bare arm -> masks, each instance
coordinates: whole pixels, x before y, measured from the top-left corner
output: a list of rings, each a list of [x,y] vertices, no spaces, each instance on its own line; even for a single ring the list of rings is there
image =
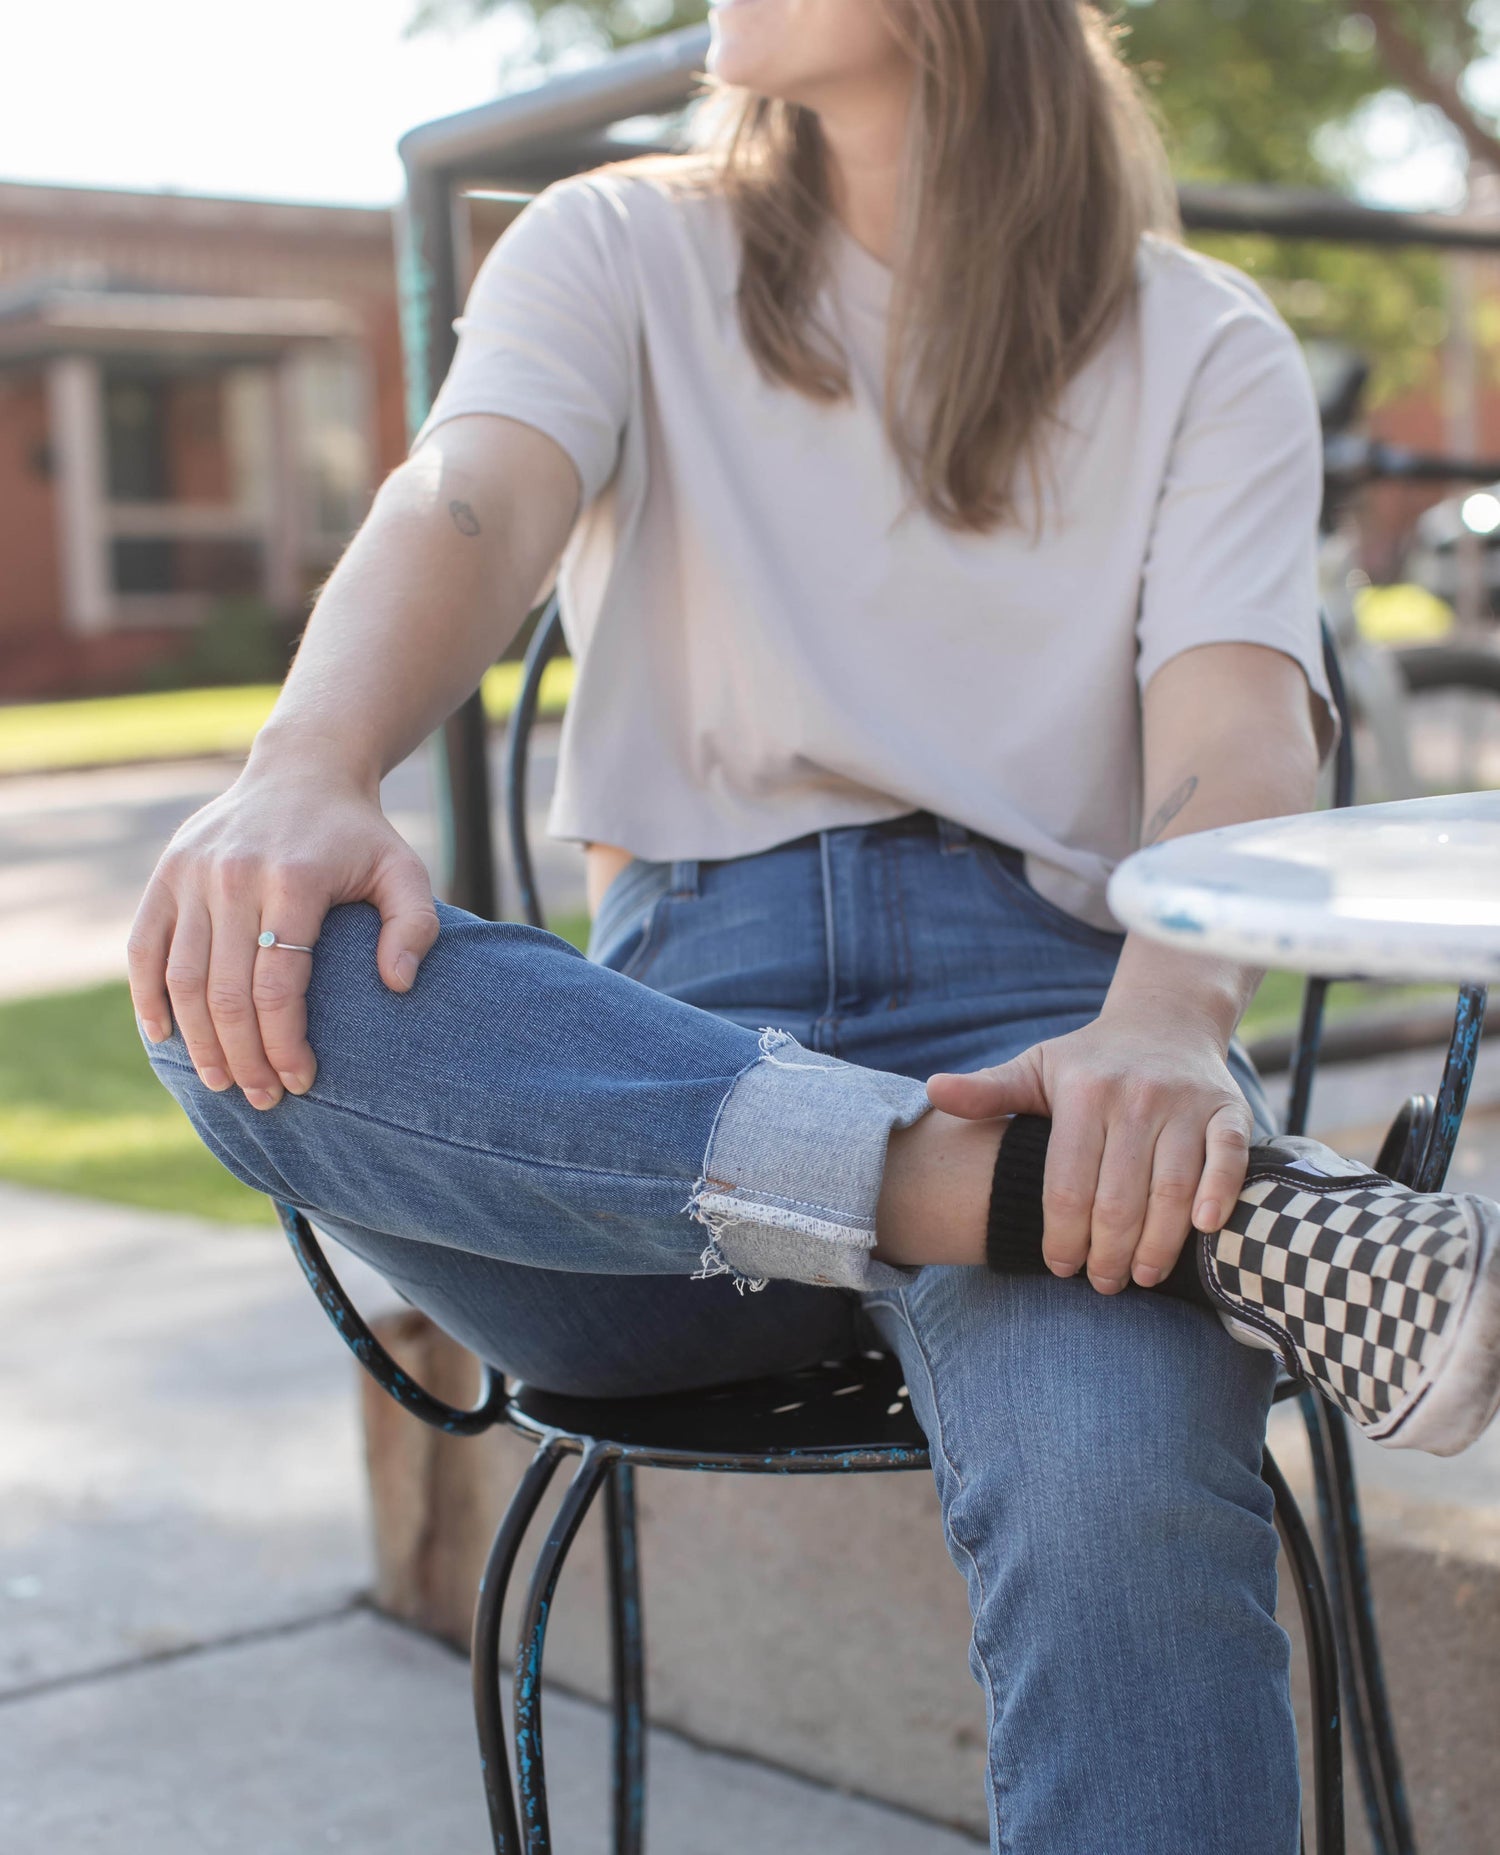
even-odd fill
[[[581,496],[577,470],[554,439],[518,421],[486,414],[446,420],[388,480],[316,602],[286,683],[235,784],[185,822],[166,847],[139,906],[128,944],[131,992],[145,1035],[160,1043],[176,1023],[200,1078],[215,1090],[238,1084],[260,1109],[312,1086],[317,1062],[305,1035],[309,956],[256,944],[265,929],[294,946],[313,947],[330,906],[367,899],[383,917],[376,958],[381,979],[394,991],[408,990],[439,929],[428,871],[379,810],[379,780],[455,709],[515,635],[566,543]]]
[[[575,518],[580,485],[572,462],[552,438],[515,420],[484,414],[454,418],[435,428],[417,453],[391,474],[318,599],[280,696],[252,749],[251,765],[330,757],[367,783],[375,782],[409,754],[468,696],[515,635],[556,563]]]
[[[1226,641],[1187,649],[1167,661],[1149,682],[1143,695],[1143,846],[1220,826],[1307,811],[1317,800],[1318,758],[1305,675],[1293,657],[1264,645]],[[1264,973],[1131,934],[1126,940],[1106,1001],[1106,1010],[1154,999],[1177,1012],[1198,1010],[1226,1046]]]
[[[1173,1266],[1190,1227],[1218,1229],[1243,1187],[1253,1118],[1225,1059],[1229,1039],[1261,975],[1235,963],[1131,935],[1125,939],[1098,1019],[1080,1030],[1040,1043],[998,1068],[932,1079],[928,1092],[937,1107],[970,1119],[1024,1111],[1053,1117],[1043,1188],[1044,1256],[1055,1273],[1069,1275],[1086,1265],[1094,1286],[1113,1293],[1130,1280],[1152,1286]],[[1221,641],[1181,651],[1163,663],[1143,693],[1145,843],[1238,822],[1305,811],[1315,804],[1318,760],[1304,672],[1291,656],[1263,645]]]

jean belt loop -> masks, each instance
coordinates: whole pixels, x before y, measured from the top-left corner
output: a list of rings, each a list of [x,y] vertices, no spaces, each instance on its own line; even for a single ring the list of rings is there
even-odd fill
[[[972,840],[972,834],[967,826],[941,815],[936,815],[940,845],[943,854],[953,854],[968,847]]]
[[[699,859],[673,860],[671,871],[670,888],[672,894],[679,895],[696,896],[698,892],[700,863]]]

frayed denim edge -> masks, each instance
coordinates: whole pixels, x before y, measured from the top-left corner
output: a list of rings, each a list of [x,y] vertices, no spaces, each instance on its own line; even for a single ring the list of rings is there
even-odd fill
[[[730,1276],[738,1293],[759,1292],[767,1286],[769,1278],[755,1278],[736,1268],[724,1255],[719,1245],[720,1233],[732,1219],[736,1206],[722,1190],[713,1190],[707,1169],[721,1117],[739,1079],[764,1059],[771,1058],[774,1050],[794,1040],[790,1033],[770,1027],[761,1027],[757,1055],[734,1077],[715,1114],[706,1145],[703,1166],[689,1199],[682,1208],[708,1229],[710,1237],[701,1254],[699,1268],[691,1274],[691,1280],[706,1280],[723,1275]]]
[[[714,1177],[709,1169],[723,1113],[741,1079],[764,1061],[778,1068],[833,1073],[848,1070],[848,1064],[825,1056],[818,1062],[787,1061],[775,1053],[789,1044],[801,1048],[790,1033],[772,1026],[761,1027],[757,1057],[737,1074],[720,1103],[707,1142],[702,1171],[683,1210],[705,1226],[711,1235],[691,1280],[706,1280],[727,1274],[740,1294],[762,1291],[770,1278],[751,1274],[726,1256],[721,1241],[732,1227],[751,1221],[806,1236],[831,1247],[830,1264],[839,1253],[857,1252],[862,1265],[847,1274],[817,1274],[816,1282],[855,1287],[876,1285],[861,1279],[872,1272],[883,1279],[887,1266],[868,1261],[875,1236],[873,1220],[833,1206],[767,1194]],[[913,1116],[898,1111],[897,1120],[906,1125]],[[901,1272],[891,1271],[891,1281],[901,1280]]]

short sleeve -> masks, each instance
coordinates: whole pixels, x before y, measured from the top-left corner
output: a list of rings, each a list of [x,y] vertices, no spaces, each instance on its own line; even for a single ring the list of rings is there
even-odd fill
[[[1319,518],[1323,481],[1321,422],[1311,378],[1294,336],[1269,305],[1247,298],[1241,308],[1228,309],[1195,375],[1172,444],[1147,554],[1138,619],[1136,673],[1140,691],[1167,660],[1187,648],[1214,642],[1257,642],[1283,650],[1302,666],[1315,700],[1313,710],[1320,766],[1331,756],[1342,729],[1323,663],[1318,570]]]
[[[458,337],[457,351],[431,409],[411,443],[412,452],[439,423],[460,415],[485,412],[508,416],[549,434],[573,460],[581,480],[583,507],[594,500],[613,474],[633,393],[638,315],[623,248],[624,224],[616,197],[579,176],[550,184],[524,207],[486,254],[471,286],[463,313],[453,325]]]

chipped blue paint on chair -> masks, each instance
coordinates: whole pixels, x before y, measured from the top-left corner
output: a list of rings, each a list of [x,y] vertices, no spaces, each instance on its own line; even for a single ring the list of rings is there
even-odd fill
[[[366,1326],[339,1284],[308,1222],[294,1206],[277,1201],[277,1214],[321,1305],[362,1366],[410,1414],[450,1435],[469,1436],[502,1424],[533,1440],[536,1450],[493,1539],[475,1607],[471,1651],[475,1714],[495,1855],[548,1855],[551,1849],[542,1730],[542,1672],[547,1622],[564,1559],[593,1500],[603,1490],[611,1628],[615,1855],[641,1855],[644,1839],[644,1642],[634,1490],[635,1467],[770,1474],[840,1474],[925,1469],[930,1459],[894,1360],[877,1351],[727,1388],[668,1396],[605,1400],[564,1397],[514,1384],[483,1364],[478,1402],[464,1411],[433,1397],[399,1368]],[[1376,1855],[1411,1855],[1414,1846],[1381,1673],[1345,1419],[1330,1404],[1287,1379],[1275,1395],[1299,1399],[1312,1445],[1327,1584],[1306,1523],[1268,1449],[1263,1464],[1304,1620],[1315,1725],[1313,1811],[1318,1855],[1343,1855],[1341,1668],[1352,1706],[1357,1761]],[[1484,990],[1464,987],[1438,1098],[1414,1097],[1400,1110],[1382,1149],[1377,1168],[1427,1191],[1441,1186],[1457,1138],[1482,1025]],[[505,802],[516,881],[526,921],[545,927],[529,851],[526,812],[527,753],[543,671],[563,640],[555,594],[532,635],[507,745]],[[574,1455],[578,1464],[533,1565],[514,1667],[513,1702],[516,1779],[512,1787],[501,1695],[499,1633],[502,1609],[526,1532],[560,1463]],[[1286,1131],[1304,1132],[1328,980],[1310,979],[1304,996]],[[1336,770],[1335,805],[1352,802],[1351,717],[1327,622],[1323,653],[1346,730]]]

